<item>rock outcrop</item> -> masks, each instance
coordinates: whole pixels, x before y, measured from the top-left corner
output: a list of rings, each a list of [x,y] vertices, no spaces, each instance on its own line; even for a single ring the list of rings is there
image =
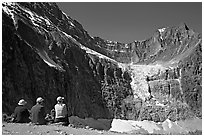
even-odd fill
[[[136,41],[126,44],[102,39],[98,37],[92,37],[83,29],[82,25],[61,11],[55,3],[3,3],[2,20],[2,104],[3,112],[12,113],[19,99],[23,98],[27,100],[29,109],[35,103],[35,99],[39,96],[45,97],[47,112],[52,109],[56,101],[57,96],[61,95],[65,97],[70,115],[82,117],[103,118],[115,118],[137,120],[149,120],[157,122],[169,119],[173,121],[195,117],[202,118],[202,44],[201,36],[188,28],[186,24],[182,24],[177,27],[158,29],[152,37],[144,41]]]

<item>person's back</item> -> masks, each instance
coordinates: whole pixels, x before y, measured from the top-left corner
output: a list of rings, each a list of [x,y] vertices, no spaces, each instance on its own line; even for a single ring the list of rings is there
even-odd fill
[[[55,118],[65,118],[67,114],[67,109],[65,104],[61,104],[59,103],[55,105]]]
[[[30,116],[28,109],[25,107],[25,105],[27,102],[26,101],[22,99],[23,100],[20,100],[17,107],[15,108],[14,113],[14,118],[13,122],[20,123],[26,123],[30,122],[29,116]]]
[[[64,97],[58,97],[57,99],[57,103],[54,107],[55,111],[55,122],[64,122],[64,125],[68,125],[69,123],[68,117],[68,113],[67,109],[66,104],[63,103]]]
[[[45,119],[46,115],[44,106],[41,104],[43,101],[44,100],[40,100],[40,103],[37,98],[37,104],[32,107],[31,112],[31,122],[36,124],[43,125],[41,124],[46,124],[46,120]]]

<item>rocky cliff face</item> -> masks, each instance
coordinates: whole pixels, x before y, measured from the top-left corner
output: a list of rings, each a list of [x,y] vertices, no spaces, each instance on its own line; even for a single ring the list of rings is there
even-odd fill
[[[106,105],[109,99],[105,100],[106,93],[103,93],[102,88],[106,88],[109,85],[128,85],[123,89],[130,89],[128,80],[123,74],[124,74],[118,66],[116,61],[101,54],[89,48],[89,46],[95,46],[93,45],[89,45],[91,38],[85,31],[79,23],[73,20],[59,10],[56,4],[52,3],[3,3],[3,46],[2,50],[3,66],[3,111],[11,113],[20,98],[24,98],[28,101],[29,107],[35,104],[35,100],[39,95],[45,98],[47,110],[51,110],[56,102],[56,97],[60,95],[65,96],[66,101],[70,114],[82,117],[109,118],[114,117]]]
[[[47,112],[53,107],[56,102],[56,97],[60,95],[64,96],[69,109],[70,115],[76,115],[80,117],[109,118],[114,118],[141,120],[163,121],[168,118],[172,120],[184,119],[194,117],[201,117],[202,103],[202,51],[201,36],[190,29],[184,24],[177,27],[159,29],[151,38],[144,41],[137,41],[127,44],[104,40],[98,37],[90,37],[88,33],[83,29],[82,25],[61,11],[55,3],[3,3],[2,22],[2,31],[3,35],[2,40],[2,104],[3,112],[12,113],[19,99],[24,98],[28,101],[29,108],[35,104],[35,99],[39,96],[45,97]]]
[[[123,65],[131,75],[132,80],[131,85],[134,99],[129,99],[133,101],[128,101],[128,105],[126,103],[126,113],[130,115],[129,119],[138,119],[143,120],[145,119],[157,121],[162,121],[168,118],[174,121],[176,120],[183,119],[195,116],[200,117],[202,112],[201,106],[202,98],[202,86],[201,82],[202,76],[202,44],[201,35],[195,32],[184,23],[182,23],[176,27],[158,29],[152,37],[143,41],[136,41],[127,44],[104,40],[95,36],[96,43],[106,50],[112,58],[126,65]],[[131,104],[131,108],[127,106]],[[134,101],[136,99],[136,104]]]

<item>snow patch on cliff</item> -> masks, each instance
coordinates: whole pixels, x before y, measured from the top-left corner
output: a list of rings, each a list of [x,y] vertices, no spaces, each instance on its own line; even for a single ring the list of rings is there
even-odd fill
[[[167,28],[162,28],[157,30],[160,32],[160,39],[162,39],[163,41],[162,34],[165,30]]]
[[[16,29],[18,27],[17,22],[17,20],[14,14],[14,10],[9,9],[10,6],[10,8],[16,5],[15,4],[15,3],[10,2],[12,3],[3,2],[5,3],[2,3],[2,9],[7,15],[11,16],[12,19],[15,27]]]
[[[165,68],[160,65],[130,65],[129,68],[129,70],[131,74],[132,82],[130,84],[133,91],[134,97],[136,98],[138,97],[145,101],[146,99],[150,97],[149,88],[147,80],[146,81],[147,76],[151,76],[156,75],[162,71],[165,71]]]
[[[157,30],[161,33],[164,32],[166,28],[162,28],[160,29]]]
[[[68,15],[67,17],[67,14],[62,11],[63,15],[65,15],[66,19],[67,19],[69,24],[71,24],[71,26],[76,26],[71,22],[72,20]],[[71,20],[71,21],[70,21],[70,20]]]
[[[82,49],[86,51],[86,53],[94,55],[100,58],[106,59],[112,62],[116,62],[117,63],[117,61],[114,61],[116,60],[110,58],[106,56],[91,49],[85,46],[80,43],[75,39],[73,37],[62,31],[61,32],[74,43],[80,47]]]
[[[61,66],[56,63],[51,59],[49,57],[47,53],[43,50],[44,51],[39,51],[38,53],[41,58],[42,58],[45,63],[51,67],[53,67],[61,71],[65,71]]]

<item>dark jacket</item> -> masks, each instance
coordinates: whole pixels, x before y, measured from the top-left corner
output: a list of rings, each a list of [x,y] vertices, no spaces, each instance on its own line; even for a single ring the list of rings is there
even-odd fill
[[[24,106],[19,105],[19,106],[16,107],[14,111],[14,122],[21,123],[26,123],[30,122],[29,116],[30,116],[28,109]]]
[[[38,124],[41,125],[46,124],[46,120],[45,119],[46,115],[44,106],[39,104],[36,104],[36,105],[32,107],[31,112],[31,119],[32,123]]]

